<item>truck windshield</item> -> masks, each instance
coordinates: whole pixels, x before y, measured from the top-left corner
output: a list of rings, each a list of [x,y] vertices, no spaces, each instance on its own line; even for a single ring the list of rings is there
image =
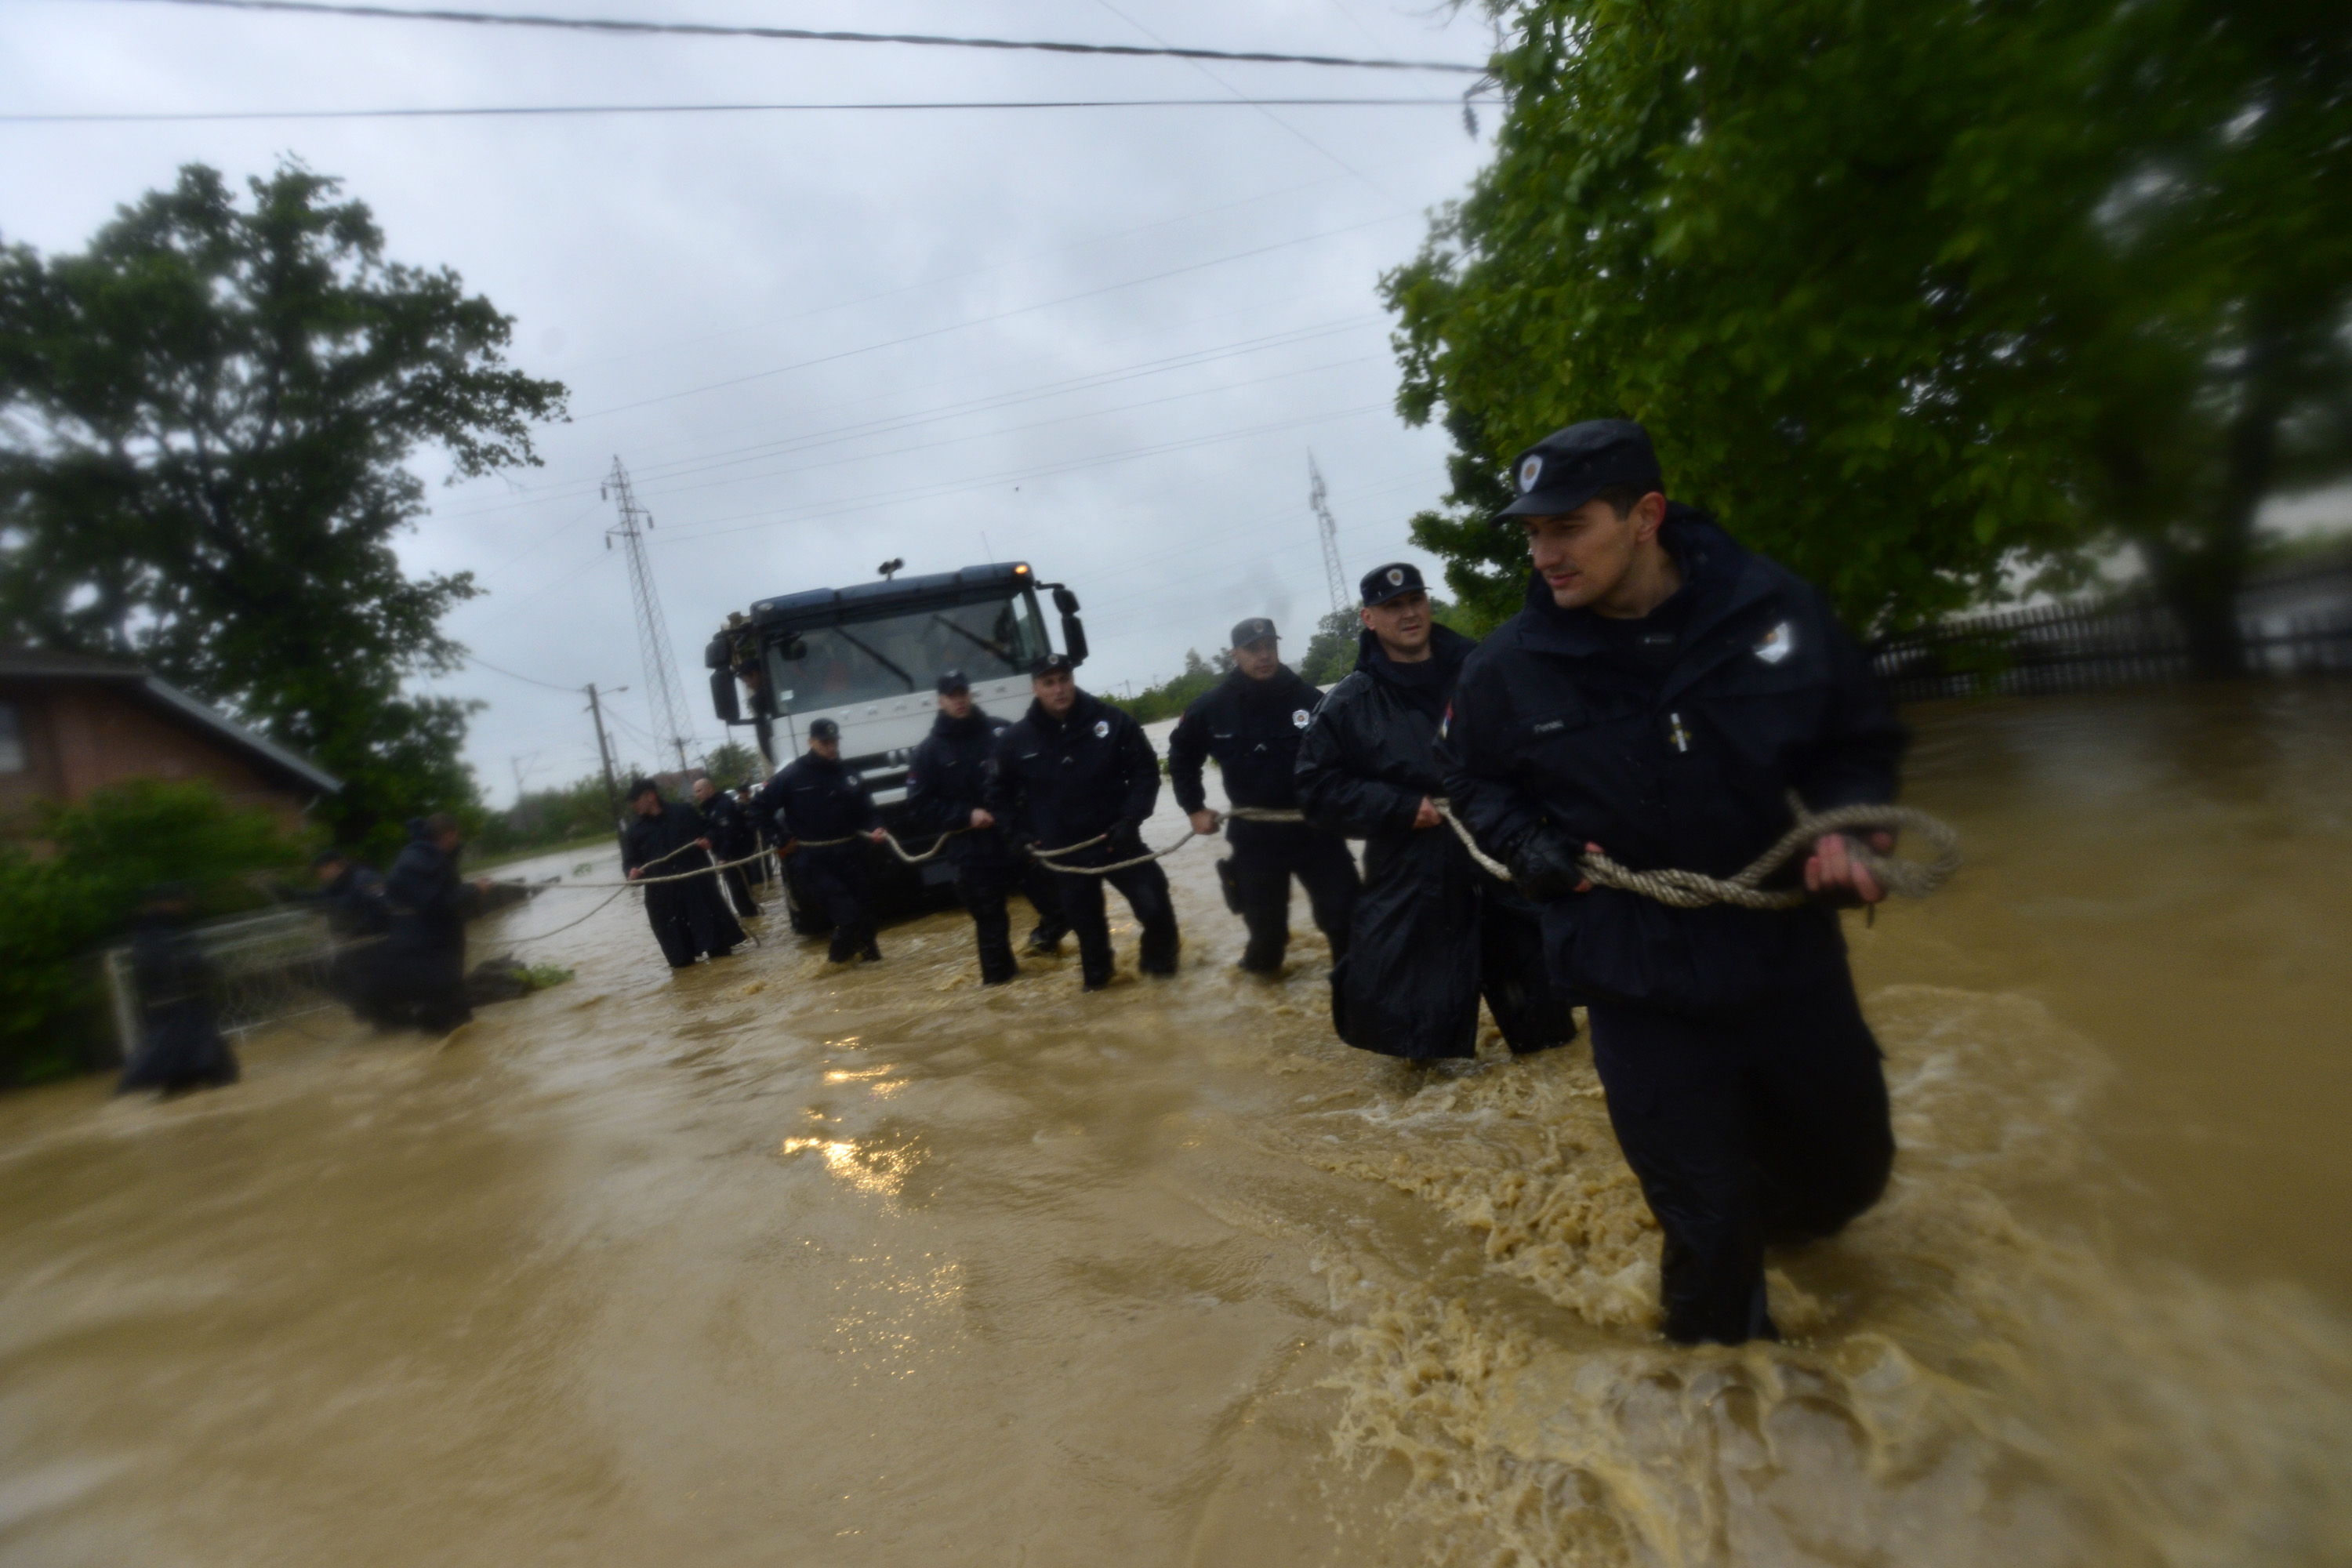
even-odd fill
[[[1048,650],[1033,599],[1024,592],[1003,601],[925,607],[835,625],[799,628],[769,647],[770,669],[780,713],[812,712],[929,691],[940,671],[959,668],[974,682],[1024,673]]]

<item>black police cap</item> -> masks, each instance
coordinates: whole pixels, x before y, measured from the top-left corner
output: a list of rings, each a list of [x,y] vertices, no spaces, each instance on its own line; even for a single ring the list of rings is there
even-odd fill
[[[1266,617],[1252,617],[1236,623],[1232,630],[1229,647],[1237,649],[1261,640],[1279,640],[1275,624]]]
[[[1376,606],[1410,593],[1425,592],[1425,584],[1418,568],[1412,563],[1400,562],[1374,568],[1360,580],[1360,588],[1362,604],[1367,606]]]
[[[1646,493],[1664,489],[1662,475],[1650,438],[1640,423],[1623,418],[1580,422],[1554,432],[1520,454],[1514,461],[1513,477],[1518,495],[1493,521],[1529,516],[1552,516],[1575,511],[1606,489],[1633,488]]]
[[[648,792],[658,794],[658,786],[654,779],[641,776],[631,781],[625,793],[625,799],[634,802]]]
[[[837,721],[828,718],[818,718],[811,723],[808,730],[809,738],[813,741],[824,741],[837,742],[841,733]]]
[[[944,695],[969,691],[971,683],[964,672],[959,668],[949,668],[941,672],[937,679],[936,689],[939,694]]]
[[[1070,673],[1075,668],[1068,655],[1062,653],[1048,653],[1034,661],[1031,667],[1031,673],[1034,679],[1055,673]]]

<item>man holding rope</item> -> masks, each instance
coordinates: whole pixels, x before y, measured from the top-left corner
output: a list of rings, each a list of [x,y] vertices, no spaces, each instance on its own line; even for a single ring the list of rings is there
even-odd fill
[[[1139,830],[1153,810],[1160,788],[1159,758],[1133,718],[1076,688],[1067,655],[1048,654],[1033,667],[1033,703],[1025,716],[998,737],[986,803],[992,818],[1010,826],[1016,840],[1055,873],[1062,917],[1078,936],[1084,989],[1106,988],[1113,974],[1113,955],[1101,883],[1108,880],[1125,896],[1142,929],[1139,968],[1150,975],[1175,973],[1181,937],[1166,876],[1153,858],[1105,872],[1102,868],[1150,856]]]
[[[1662,1227],[1664,1332],[1682,1343],[1778,1337],[1765,1300],[1764,1245],[1832,1235],[1878,1199],[1890,1168],[1894,1141],[1879,1052],[1857,1005],[1834,905],[1877,902],[1884,890],[1840,835],[1820,837],[1801,871],[1812,902],[1777,910],[1721,902],[1683,908],[1622,887],[1594,887],[1580,859],[1601,855],[1635,872],[1668,868],[1728,879],[1791,827],[1791,794],[1811,812],[1892,800],[1906,736],[1866,660],[1820,591],[1735,542],[1698,510],[1668,500],[1647,432],[1631,420],[1595,420],[1559,430],[1516,460],[1518,496],[1496,521],[1525,529],[1534,565],[1524,605],[1468,661],[1447,725],[1452,808],[1482,845],[1507,859],[1519,891],[1543,904],[1546,952],[1555,980],[1588,1002],[1594,1058],[1620,1145]]]
[[[924,829],[948,836],[941,850],[954,869],[956,891],[974,921],[982,985],[1006,984],[1019,971],[1011,946],[1006,895],[1015,884],[1022,886],[1040,918],[1027,942],[1033,954],[1053,953],[1066,928],[1058,913],[1059,900],[1053,876],[1041,866],[1009,854],[1004,833],[984,802],[996,741],[1011,726],[975,706],[964,671],[950,668],[936,679],[939,712],[932,731],[915,750],[907,781],[909,814]]]
[[[647,918],[667,961],[675,969],[690,968],[703,954],[714,959],[730,955],[745,938],[719,888],[716,873],[681,880],[663,879],[712,866],[701,819],[691,808],[665,802],[654,779],[639,778],[628,784],[628,800],[633,816],[623,839],[623,865],[628,880],[648,879],[644,890]]]
[[[1192,703],[1170,737],[1169,774],[1176,800],[1200,836],[1225,829],[1233,854],[1218,867],[1229,905],[1244,921],[1249,938],[1239,965],[1244,972],[1279,976],[1289,937],[1290,883],[1295,876],[1308,894],[1313,918],[1328,941],[1335,964],[1345,956],[1360,878],[1345,839],[1300,821],[1295,776],[1297,751],[1323,694],[1280,661],[1277,632],[1272,620],[1255,616],[1234,626],[1231,646],[1234,668],[1227,679]],[[1207,807],[1202,764],[1212,756],[1219,764],[1226,797],[1235,810],[1229,822]]]
[[[1434,743],[1444,708],[1475,643],[1434,621],[1420,570],[1402,561],[1376,568],[1361,580],[1360,639],[1357,666],[1315,711],[1297,755],[1296,781],[1308,822],[1324,831],[1365,838],[1363,889],[1355,903],[1349,952],[1331,974],[1334,1025],[1342,1040],[1359,1048],[1419,1061],[1475,1058],[1481,994],[1513,1051],[1528,1052],[1565,1044],[1575,1036],[1572,1006],[1549,982],[1536,910],[1477,865],[1446,826],[1439,803],[1444,789]]]
[[[838,723],[822,717],[809,724],[806,751],[776,774],[757,798],[761,814],[780,813],[788,839],[788,883],[815,904],[834,926],[828,958],[834,963],[881,960],[864,841],[880,844],[887,837],[864,779],[841,762]]]

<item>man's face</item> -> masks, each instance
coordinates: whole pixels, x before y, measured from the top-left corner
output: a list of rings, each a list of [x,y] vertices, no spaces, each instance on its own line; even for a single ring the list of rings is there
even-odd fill
[[[1427,592],[1417,590],[1399,595],[1378,605],[1365,606],[1360,611],[1362,622],[1383,645],[1413,653],[1428,646],[1432,626]]]
[[[838,739],[812,737],[809,742],[811,752],[819,756],[829,760],[837,760],[840,754]]]
[[[1269,637],[1256,640],[1233,650],[1234,665],[1245,677],[1254,680],[1265,680],[1272,678],[1279,667],[1278,639]]]
[[[960,721],[969,717],[972,710],[973,702],[970,691],[966,689],[940,694],[939,706],[941,711],[952,719]]]
[[[438,835],[436,841],[438,847],[446,854],[454,854],[459,847],[462,842],[462,834],[458,829],[451,828]]]
[[[698,804],[708,804],[717,792],[714,784],[706,776],[694,781],[692,787],[693,795]]]
[[[1059,719],[1074,706],[1076,690],[1073,675],[1066,671],[1050,671],[1033,678],[1033,692],[1037,701],[1051,715]]]
[[[637,816],[647,816],[658,814],[660,810],[660,800],[656,791],[647,790],[633,798],[632,806]]]
[[[315,868],[316,877],[321,885],[331,885],[347,869],[347,862],[336,858],[320,864]]]
[[[1655,536],[1665,513],[1665,498],[1653,491],[1622,517],[1605,500],[1596,499],[1570,513],[1524,519],[1533,566],[1544,578],[1556,605],[1564,608],[1584,607],[1608,596],[1624,580],[1641,549]]]

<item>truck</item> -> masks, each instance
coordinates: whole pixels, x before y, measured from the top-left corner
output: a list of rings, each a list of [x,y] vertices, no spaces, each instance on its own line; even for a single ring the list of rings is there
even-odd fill
[[[1062,652],[1078,665],[1088,652],[1077,596],[1067,585],[1037,582],[1028,563],[992,563],[929,575],[898,576],[902,563],[891,562],[878,581],[784,594],[732,613],[705,649],[714,710],[723,724],[751,726],[770,774],[803,753],[810,724],[829,718],[839,726],[842,760],[871,790],[884,826],[918,854],[937,836],[908,820],[906,783],[913,752],[933,726],[938,676],[949,668],[963,670],[977,705],[1003,719],[1016,718],[1029,705],[1032,666],[1054,650],[1038,595],[1048,594],[1060,621]],[[886,846],[868,847],[878,914],[907,914],[952,900],[951,870],[944,858],[910,868]],[[788,859],[784,884],[793,930],[805,933],[824,929],[823,917],[793,887]]]

